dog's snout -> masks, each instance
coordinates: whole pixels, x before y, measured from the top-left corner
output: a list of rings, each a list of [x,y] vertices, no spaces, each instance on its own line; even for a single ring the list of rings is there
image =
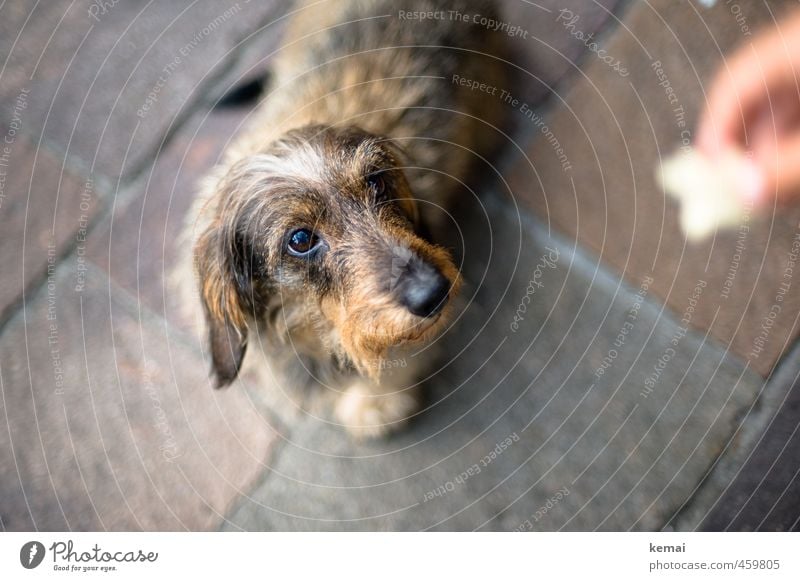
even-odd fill
[[[397,287],[399,294],[399,300],[412,314],[422,317],[431,317],[439,313],[447,303],[450,289],[450,282],[437,268],[425,262],[419,261],[412,261],[399,279]]]

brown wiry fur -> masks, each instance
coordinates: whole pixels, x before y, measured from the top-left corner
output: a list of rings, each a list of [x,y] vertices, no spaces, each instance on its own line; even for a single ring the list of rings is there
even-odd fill
[[[275,361],[313,359],[324,372],[319,380],[339,384],[346,390],[339,408],[340,419],[357,434],[379,435],[400,425],[415,408],[416,396],[400,385],[381,385],[382,361],[404,345],[426,341],[442,330],[450,307],[433,317],[412,315],[393,292],[392,269],[414,259],[433,266],[449,281],[451,298],[457,291],[460,277],[448,251],[419,236],[421,226],[442,227],[440,207],[447,208],[479,157],[488,156],[498,139],[502,105],[493,96],[462,89],[450,80],[453,74],[501,86],[500,66],[491,57],[499,53],[500,36],[468,23],[442,20],[406,21],[398,18],[398,10],[452,10],[493,15],[488,2],[417,0],[399,3],[378,0],[339,2],[300,11],[290,27],[285,46],[276,65],[273,91],[264,98],[246,133],[229,148],[223,161],[206,181],[191,222],[195,263],[206,320],[214,374],[220,387],[232,382],[239,372],[250,335],[258,332],[259,342]],[[312,258],[299,258],[286,251],[287,234],[300,226],[319,233],[322,243]],[[378,175],[390,198],[377,202],[366,177]]]

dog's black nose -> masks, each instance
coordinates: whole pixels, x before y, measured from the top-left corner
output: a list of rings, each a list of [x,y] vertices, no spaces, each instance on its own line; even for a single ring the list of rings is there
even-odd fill
[[[447,303],[450,286],[450,282],[436,267],[421,261],[412,261],[399,280],[397,286],[400,301],[412,314],[422,317],[430,317],[440,312]]]

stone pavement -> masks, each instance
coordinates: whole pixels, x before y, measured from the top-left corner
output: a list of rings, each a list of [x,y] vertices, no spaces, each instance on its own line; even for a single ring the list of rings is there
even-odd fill
[[[214,162],[254,105],[218,99],[267,76],[289,6],[278,2],[166,4],[55,2],[45,8],[12,1],[0,9],[0,130],[9,149],[0,151],[0,226],[6,237],[0,252],[0,474],[0,526],[4,530],[528,530],[789,529],[798,527],[800,371],[795,343],[800,295],[792,288],[761,352],[752,347],[773,304],[800,214],[793,210],[753,219],[744,239],[735,231],[699,247],[686,246],[676,227],[675,209],[651,181],[659,155],[680,145],[680,130],[654,63],[659,60],[692,129],[707,79],[727,49],[747,38],[725,2],[709,9],[692,2],[504,1],[505,18],[527,34],[509,38],[516,81],[509,90],[532,110],[514,112],[513,140],[457,216],[461,234],[449,240],[464,260],[463,313],[439,343],[441,363],[428,380],[429,404],[408,431],[383,442],[356,443],[323,413],[298,413],[248,376],[224,392],[211,390],[203,346],[192,332],[167,284],[178,253],[177,235],[198,179]],[[747,24],[756,28],[783,7],[741,1]],[[610,66],[593,52],[589,34],[614,58]]]

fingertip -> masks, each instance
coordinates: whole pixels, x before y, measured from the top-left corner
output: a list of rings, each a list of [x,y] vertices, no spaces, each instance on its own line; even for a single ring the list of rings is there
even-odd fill
[[[743,156],[738,177],[738,181],[740,185],[740,192],[745,201],[757,205],[765,198],[767,182],[765,174],[762,168],[751,157]]]

